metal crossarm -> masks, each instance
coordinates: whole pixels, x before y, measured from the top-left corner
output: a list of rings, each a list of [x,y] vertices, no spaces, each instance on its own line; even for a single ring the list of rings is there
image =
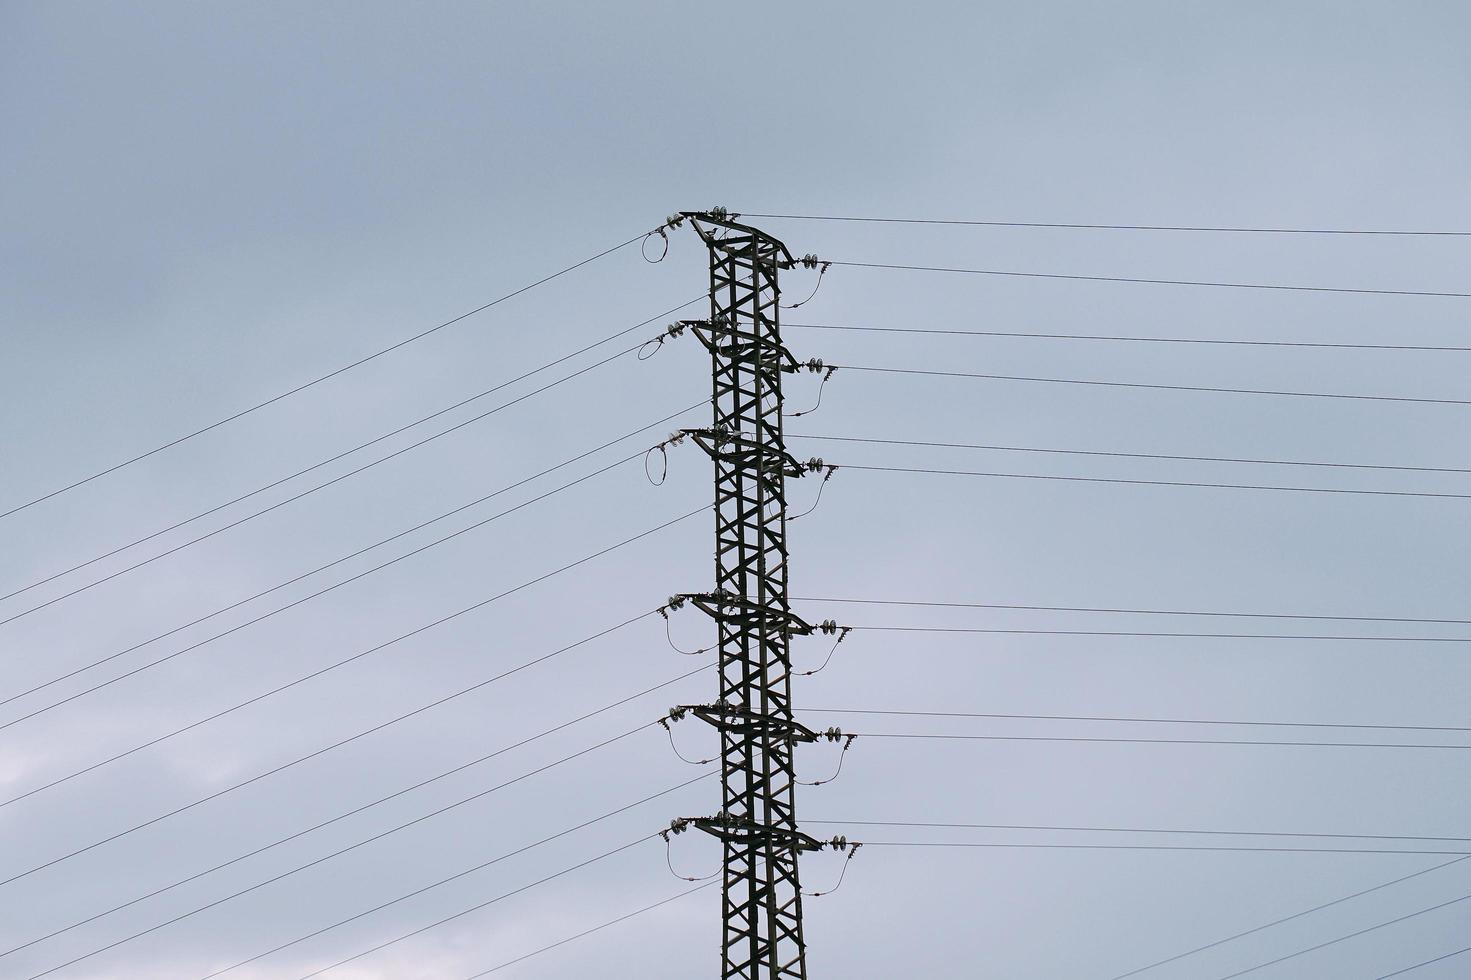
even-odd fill
[[[800,851],[817,851],[825,848],[826,844],[802,832],[788,832],[739,821],[718,815],[713,817],[694,818],[689,822],[697,828],[726,842],[775,841],[786,847]]]
[[[773,473],[800,479],[808,470],[794,457],[783,449],[764,443],[759,439],[745,433],[724,431],[711,428],[696,428],[680,430],[713,458],[720,456],[744,462],[764,476]]]
[[[785,628],[790,635],[809,635],[817,629],[789,610],[773,609],[768,605],[750,600],[745,597],[718,593],[688,593],[678,596],[718,621],[739,621],[750,622],[758,620],[764,622],[772,620],[785,624]]]
[[[697,717],[718,729],[751,732],[759,730],[773,738],[784,739],[789,742],[815,742],[822,736],[796,721],[788,721],[759,714],[743,707],[716,703],[708,705],[680,705],[677,710]]]

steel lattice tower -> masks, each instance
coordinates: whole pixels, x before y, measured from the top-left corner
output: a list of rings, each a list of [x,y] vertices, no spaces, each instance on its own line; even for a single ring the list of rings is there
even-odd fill
[[[783,439],[782,375],[799,367],[780,339],[778,272],[795,264],[782,242],[717,212],[686,214],[710,252],[711,319],[688,324],[713,356],[713,426],[687,432],[713,458],[715,471],[716,591],[683,597],[715,619],[719,640],[719,697],[715,703],[687,708],[719,731],[723,782],[722,811],[689,822],[724,842],[722,977],[731,980],[775,980],[807,977],[798,866],[800,852],[819,848],[819,843],[798,830],[795,815],[794,744],[817,737],[792,718],[789,638],[814,630],[789,610],[785,480],[803,475],[803,467],[786,452]]]

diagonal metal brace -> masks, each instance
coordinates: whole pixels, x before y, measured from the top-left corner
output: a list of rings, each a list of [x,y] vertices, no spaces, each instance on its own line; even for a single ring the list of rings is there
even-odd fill
[[[776,849],[799,851],[819,851],[828,845],[803,832],[740,820],[725,814],[718,814],[711,817],[686,818],[684,824],[693,826],[725,842],[745,846],[765,844]]]
[[[690,330],[708,351],[713,354],[738,360],[744,355],[770,356],[774,353],[778,361],[777,368],[785,373],[798,373],[804,366],[783,344],[774,348],[769,338],[764,338],[755,333],[742,331],[721,318],[716,320],[681,320],[676,326]]]
[[[750,735],[766,735],[773,739],[789,742],[815,742],[824,736],[795,721],[755,711],[742,706],[717,703],[712,704],[679,706],[671,712],[671,716],[687,713],[704,721],[722,731]]]
[[[712,458],[748,464],[764,473],[773,475],[779,472],[788,477],[801,478],[809,472],[808,468],[785,450],[757,441],[744,433],[705,427],[680,430],[689,437]]]
[[[749,598],[718,592],[680,594],[674,598],[687,601],[717,621],[739,625],[756,626],[777,621],[789,635],[804,636],[812,634],[819,628],[808,623],[789,610],[781,611]]]
[[[758,251],[769,256],[779,268],[788,269],[794,268],[798,262],[783,243],[758,229],[735,220],[736,216],[722,209],[713,209],[709,211],[682,211],[678,216],[690,220],[691,225],[707,246],[714,251],[734,252],[740,254]]]

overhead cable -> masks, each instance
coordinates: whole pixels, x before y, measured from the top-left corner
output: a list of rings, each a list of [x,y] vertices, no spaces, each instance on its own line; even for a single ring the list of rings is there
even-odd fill
[[[1292,227],[1128,224],[941,219],[792,214],[767,214],[742,212],[742,216],[752,218],[840,222],[1025,228],[1230,233],[1310,235],[1335,235],[1457,237],[1471,236],[1471,232],[1448,230],[1398,230],[1351,228],[1314,228]]]
[[[0,952],[1,958],[90,923],[324,828],[483,763],[677,683],[700,672],[702,668],[681,675],[578,716],[449,769],[258,847],[80,920]],[[408,718],[485,687],[527,667],[573,648],[570,646],[441,698],[291,762],[252,779],[254,781],[386,728]],[[647,613],[584,639],[574,646],[589,642],[653,613]]]
[[[257,954],[206,976],[201,980],[208,980],[308,940],[449,883],[591,826],[689,786],[704,777],[697,777],[647,796],[516,849],[505,853],[377,905]]]
[[[197,625],[401,538],[588,457],[600,451],[687,413],[704,402],[701,402],[596,447],[394,534],[365,547],[206,614],[44,682],[1,698],[0,706],[31,694]],[[464,528],[425,546],[432,547],[483,525],[483,523]],[[369,574],[419,552],[413,551],[362,573]],[[288,604],[250,621],[255,623],[292,607]],[[581,478],[589,480],[612,466]],[[302,601],[307,601],[325,593],[328,589],[313,594]],[[612,465],[621,465],[637,457],[631,457]],[[486,520],[491,521],[512,511],[507,511]]]
[[[1245,282],[1188,280],[1030,272],[868,262],[826,260],[833,266],[908,271],[931,272],[1038,279],[1143,284],[1251,289],[1321,293],[1384,295],[1454,298],[1471,298],[1471,293],[1466,292],[1318,286]]]
[[[345,854],[488,795],[621,740],[650,727],[652,722],[627,731],[570,755],[551,762],[507,781],[466,797],[400,824],[390,829],[360,840],[202,906],[196,907],[183,914],[112,944],[92,951],[82,957],[53,967],[44,972],[49,973],[82,959],[95,955],[185,918],[214,907]]]
[[[1323,910],[1454,865],[1470,859],[1470,855],[1452,859],[1353,893],[1274,920],[1151,963],[1147,965],[1113,976],[1108,980],[1123,980],[1156,968],[1288,922],[1296,920]]]
[[[351,962],[485,908],[533,888],[629,850],[639,845],[658,838],[660,834],[656,833],[632,841],[522,886],[472,906],[340,960],[303,976],[299,980],[309,980]],[[702,776],[695,779],[707,778]]]
[[[1334,641],[1417,643],[1471,643],[1471,637],[1346,635],[1314,634],[1289,634],[1180,632],[1158,631],[1088,630],[1033,628],[998,628],[852,624],[847,628],[858,631],[944,633],[993,635],[1017,635],[1184,638]]]
[[[479,689],[491,683],[598,639],[654,614],[652,610],[643,613],[483,681],[441,698],[328,746],[311,754],[304,756],[224,790],[228,792],[262,778],[386,727],[447,701]],[[122,751],[104,759],[0,802],[0,808],[37,794],[202,726],[218,718],[255,702],[257,698],[236,705],[224,711],[206,717]],[[284,690],[293,684],[303,682],[299,680],[277,690]]]
[[[1152,717],[1001,713],[989,713],[946,711],[919,711],[867,709],[803,708],[805,712],[824,714],[889,715],[912,717],[934,717],[1012,720],[1030,720],[1160,724],[1179,725],[1242,726],[1315,728],[1347,728],[1373,730],[1412,731],[1471,732],[1471,727],[1457,726],[1406,725],[1284,721],[1192,719]]]
[[[1463,948],[1422,961],[1406,968],[1401,969],[1389,974],[1380,975],[1376,980],[1389,980],[1394,977],[1402,976],[1419,969],[1466,953],[1471,952],[1471,946]]]
[[[0,513],[1,519],[83,485],[224,425],[416,341],[617,251],[640,240],[643,236],[637,236],[612,247],[460,315],[310,380],[304,383],[119,463],[115,464]]]
[[[424,893],[514,857],[688,786],[697,780],[690,780],[616,809],[488,860],[361,912],[210,973],[202,980],[210,980],[233,970]],[[160,923],[33,975],[29,980],[34,980],[160,930],[208,909],[213,908],[295,873],[298,869],[293,869],[208,904],[194,908]],[[321,859],[317,863],[345,852],[345,850]]]
[[[1232,463],[1415,472],[1452,473],[1462,474],[1471,473],[1471,468],[1415,466],[1235,457],[1204,456],[1070,449],[876,438],[872,437],[849,437],[787,432],[786,438],[859,444],[889,445],[1078,456],[1179,461]]]
[[[1330,621],[1471,625],[1471,619],[1458,619],[1391,616],[1367,616],[1209,610],[1193,610],[1116,607],[1039,605],[913,600],[835,597],[793,597],[793,601],[880,605],[888,605],[1032,611],[1098,613],[1136,615],[1317,620]]]
[[[879,841],[864,839],[861,843],[866,847],[966,848],[985,849],[1039,849],[1084,850],[1150,851],[1280,853],[1359,854],[1384,855],[1388,854],[1440,856],[1451,855],[1471,857],[1471,851],[1460,850],[1404,849],[1374,848],[1280,847],[1254,846],[1133,844],[972,842],[938,841]]]
[[[664,524],[565,566],[515,588],[460,610],[379,645],[364,651],[224,710],[192,724],[189,728],[194,728],[323,674],[392,644],[425,631],[583,563],[617,548],[706,511],[709,507],[702,507]],[[192,803],[38,865],[0,881],[1,887],[70,858],[191,808],[209,800],[212,796],[197,800]],[[161,738],[168,738],[186,729],[181,729]],[[9,803],[25,797],[14,797]]]
[[[1438,750],[1471,750],[1471,744],[1359,742],[1290,740],[1244,740],[1222,739],[1085,736],[1060,736],[938,733],[844,732],[864,739],[884,739],[1060,743],[1141,744],[1167,744],[1178,745],[1355,748]]]
[[[961,829],[1052,832],[1208,836],[1243,837],[1295,838],[1471,843],[1471,837],[1443,836],[1264,831],[1240,831],[1234,830],[1051,825],[1003,824],[952,822],[814,819],[803,818],[803,824],[941,829]]]
[[[883,466],[843,463],[842,469],[858,471],[978,477],[1001,479],[1028,480],[1120,485],[1244,490],[1407,498],[1446,499],[1471,499],[1471,494],[1400,491],[1321,487],[1291,486],[1110,478],[947,469],[934,467],[909,467]]]
[[[856,332],[1056,340],[1242,346],[1263,347],[1440,352],[1469,352],[1471,346],[1384,344],[1254,340],[1240,339],[1079,334],[907,327],[894,327],[782,322],[783,329],[793,328]]]
[[[170,653],[129,669],[121,673],[0,724],[0,731],[108,687],[118,682],[197,650],[214,641],[237,632],[288,609],[293,608],[454,538],[573,487],[586,480],[638,458],[638,453],[539,495],[510,508],[344,579]]]
[[[1303,391],[1120,382],[1084,379],[1020,376],[923,369],[900,368],[887,366],[838,364],[834,366],[842,370],[904,375],[1087,386],[1153,390],[1260,395],[1444,405],[1471,405],[1471,400]]]
[[[307,489],[300,491],[250,514],[81,586],[0,620],[3,625],[81,593],[264,515],[436,440],[612,362],[636,349],[628,348],[486,411]],[[7,599],[163,534],[257,494],[468,403],[521,379],[512,379],[421,419],[227,502],[120,547],[37,581],[0,598]]]
[[[1464,895],[1367,927],[1363,928],[1304,949],[1299,950],[1221,977],[1216,980],[1231,980],[1331,946],[1408,920],[1422,915],[1449,907],[1471,899],[1471,895]]]
[[[672,896],[610,920],[517,957],[471,975],[462,980],[474,980],[502,970],[528,959],[624,922],[637,916],[642,915],[679,900],[707,888],[714,886],[717,882],[711,881],[680,892]]]

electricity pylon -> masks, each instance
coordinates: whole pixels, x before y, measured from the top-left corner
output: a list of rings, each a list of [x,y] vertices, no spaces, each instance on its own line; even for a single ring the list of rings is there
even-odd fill
[[[718,629],[719,698],[713,703],[682,708],[719,731],[723,782],[722,808],[716,815],[687,821],[723,841],[723,980],[805,980],[807,975],[798,866],[800,853],[823,846],[796,827],[794,757],[795,744],[819,737],[792,718],[789,638],[814,631],[789,609],[785,479],[806,472],[783,446],[782,376],[801,367],[782,343],[779,327],[779,271],[797,264],[781,242],[718,211],[683,213],[710,249],[710,319],[686,323],[712,355],[713,425],[686,432],[715,462],[716,590],[682,597],[714,619]]]

